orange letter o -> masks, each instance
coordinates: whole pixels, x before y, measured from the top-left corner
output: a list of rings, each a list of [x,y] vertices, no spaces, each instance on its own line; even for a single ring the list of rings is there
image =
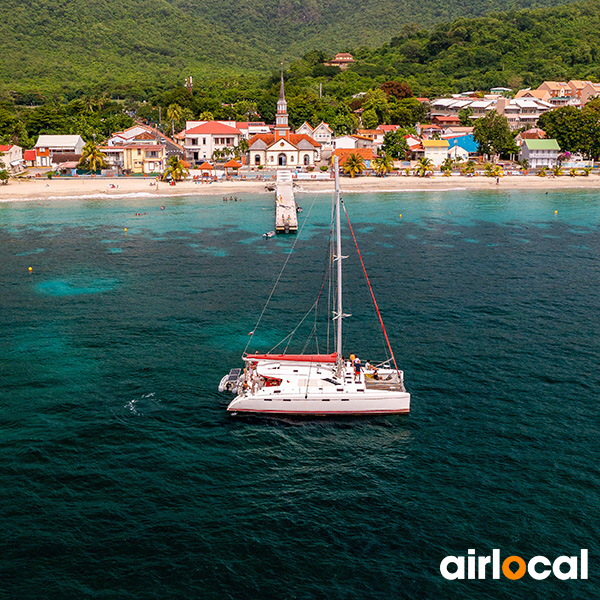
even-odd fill
[[[526,571],[526,563],[521,557],[517,556],[510,556],[503,561],[502,566],[502,572],[508,579],[515,580],[522,578]],[[510,569],[510,565],[515,562],[519,565],[518,569],[514,572]]]

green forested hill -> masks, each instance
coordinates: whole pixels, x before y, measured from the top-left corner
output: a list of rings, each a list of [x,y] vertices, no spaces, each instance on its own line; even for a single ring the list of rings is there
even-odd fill
[[[355,55],[359,60],[353,72],[364,77],[407,80],[418,91],[432,95],[451,91],[488,90],[493,86],[523,87],[527,86],[536,87],[544,80],[590,79],[600,81],[600,0],[589,0],[566,5],[543,9],[501,12],[471,19],[460,19],[440,25],[431,30],[406,30],[393,38],[391,43],[376,49],[361,48]]]
[[[79,91],[117,91],[141,93],[183,80],[185,75],[208,76],[263,72],[276,66],[281,59],[292,60],[314,48],[332,52],[358,46],[381,46],[398,33],[406,22],[426,27],[461,16],[482,14],[510,6],[553,5],[562,0],[476,0],[291,0],[237,0],[233,3],[217,0],[56,0],[0,0],[0,35],[3,50],[0,54],[0,84],[5,90],[75,93]]]
[[[499,10],[550,6],[562,3],[566,0],[324,0],[237,0],[231,3],[220,0],[168,0],[189,14],[199,14],[224,27],[237,39],[243,38],[258,46],[281,52],[287,58],[301,55],[307,51],[316,48],[327,51],[341,51],[344,47],[371,46],[380,46],[400,31],[403,25],[410,23],[426,28],[461,17],[472,17]]]
[[[117,83],[126,88],[153,89],[175,81],[183,82],[184,76],[264,67],[262,52],[242,39],[232,41],[226,31],[199,15],[191,15],[163,0],[36,0],[0,0],[1,13],[0,28],[2,47],[0,54],[0,80],[8,89],[74,92],[80,88],[114,88]]]

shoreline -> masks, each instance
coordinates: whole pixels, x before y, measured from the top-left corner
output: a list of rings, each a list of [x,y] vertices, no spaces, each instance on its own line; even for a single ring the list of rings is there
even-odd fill
[[[36,200],[93,199],[130,197],[151,198],[204,195],[218,196],[248,193],[257,194],[266,193],[265,184],[272,181],[219,181],[208,184],[191,181],[179,182],[175,187],[164,183],[150,186],[154,179],[124,179],[109,180],[104,178],[52,178],[54,179],[12,180],[6,185],[0,185],[0,202]],[[495,178],[462,176],[423,178],[407,176],[340,178],[341,191],[361,193],[378,192],[398,193],[432,191],[533,190],[600,189],[600,177],[594,175],[573,177],[567,176],[542,178],[534,175],[504,176],[497,185]],[[332,180],[298,180],[295,189],[296,193],[333,192],[334,184]],[[110,189],[111,183],[119,187]]]

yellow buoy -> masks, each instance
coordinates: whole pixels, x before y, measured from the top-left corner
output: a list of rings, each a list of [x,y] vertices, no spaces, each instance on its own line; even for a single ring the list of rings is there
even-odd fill
[[[31,266],[28,268],[29,272],[32,272],[33,268]]]
[[[402,218],[402,214],[399,214],[399,218]]]
[[[555,216],[556,215],[558,211],[556,209],[554,212]]]
[[[127,232],[127,228],[125,226],[124,231],[125,232]]]

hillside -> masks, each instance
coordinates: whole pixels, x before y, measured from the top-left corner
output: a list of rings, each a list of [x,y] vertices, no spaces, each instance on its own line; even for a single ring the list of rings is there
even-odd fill
[[[430,94],[505,86],[515,88],[527,86],[536,87],[544,80],[592,79],[600,81],[600,37],[600,2],[593,0],[545,9],[503,12],[472,19],[460,19],[436,27],[432,30],[408,31],[393,38],[390,44],[377,49],[362,48],[354,56],[360,60],[353,71],[365,77],[407,80],[417,90]]]
[[[92,3],[81,0],[1,0],[0,36],[3,41],[3,51],[0,55],[0,86],[12,90],[73,95],[81,91],[120,91],[126,95],[143,95],[147,92],[180,82],[188,75],[213,77],[264,71],[276,67],[280,60],[292,60],[315,48],[332,52],[359,45],[378,46],[389,41],[407,23],[429,26],[464,15],[475,15],[516,5],[513,0],[448,0],[443,3],[433,0],[240,0],[232,4],[214,0],[99,0]],[[556,5],[557,0],[536,0],[535,5]],[[518,6],[533,4],[525,1]]]
[[[243,38],[262,48],[266,43],[270,49],[281,53],[287,58],[297,57],[314,48],[332,52],[339,51],[347,47],[367,46],[375,47],[387,42],[402,29],[404,24],[415,24],[427,28],[462,17],[473,17],[501,10],[551,6],[564,3],[564,0],[448,0],[444,2],[437,0],[240,0],[228,3],[221,0],[168,0],[172,4],[191,14],[203,15],[213,23],[223,27],[237,39]]]
[[[12,89],[74,93],[79,88],[113,89],[120,86],[126,91],[133,89],[152,89],[184,80],[184,76],[231,72],[263,67],[264,59],[260,50],[241,40],[233,42],[226,32],[199,15],[190,15],[163,0],[97,0],[91,3],[80,0],[0,0],[3,17],[0,21],[0,37],[3,41],[3,51],[0,55],[0,79]]]

